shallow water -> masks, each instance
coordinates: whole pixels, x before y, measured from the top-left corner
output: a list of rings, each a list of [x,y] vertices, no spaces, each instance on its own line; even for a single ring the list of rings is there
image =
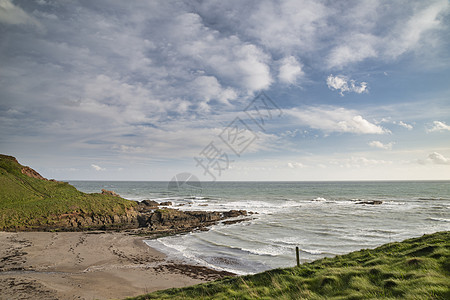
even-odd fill
[[[286,267],[295,265],[295,247],[299,246],[301,262],[306,262],[327,256],[346,253],[363,248],[372,248],[391,241],[400,241],[404,239],[438,231],[450,230],[450,181],[368,182],[228,182],[202,183],[202,189],[173,191],[168,191],[168,182],[91,182],[74,181],[69,183],[86,192],[99,192],[102,188],[113,190],[128,199],[138,200],[151,199],[159,201],[172,201],[177,208],[185,210],[218,210],[243,209],[257,213],[252,220],[232,225],[216,225],[206,232],[199,232],[147,241],[149,245],[166,253],[175,258],[244,275],[278,267]],[[381,205],[356,204],[360,201],[383,200]]]

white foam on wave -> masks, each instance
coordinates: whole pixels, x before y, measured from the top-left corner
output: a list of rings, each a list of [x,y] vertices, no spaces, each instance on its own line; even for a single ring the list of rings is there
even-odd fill
[[[253,248],[255,249],[249,248],[239,248],[243,251],[253,254],[261,256],[270,256],[275,257],[284,254],[288,253],[285,249],[271,245],[269,245],[259,248]]]
[[[301,206],[300,202],[288,200],[280,201],[273,201],[273,202],[257,200],[245,200],[243,201],[233,201],[217,203],[215,207],[220,207],[224,209],[231,210],[245,210],[259,213],[260,214],[266,214],[278,212],[287,209]]]
[[[160,197],[158,198],[151,198],[151,200],[159,202],[172,201],[181,201],[184,199],[180,197]],[[144,198],[147,199],[149,198]]]
[[[319,250],[309,249],[300,249],[300,251],[305,252],[312,255],[320,255],[325,253]]]
[[[231,267],[227,267],[221,266],[211,263],[204,259],[199,256],[200,251],[195,251],[194,249],[190,250],[191,247],[183,246],[181,242],[176,239],[180,237],[169,237],[165,238],[161,238],[157,240],[145,240],[144,242],[150,247],[152,247],[166,254],[167,256],[167,260],[169,261],[174,259],[181,260],[189,264],[194,264],[204,266],[216,270],[221,271],[225,271],[233,273],[239,275],[243,275],[252,274],[251,272],[239,270]]]
[[[327,201],[327,199],[322,197],[317,197],[312,200],[313,201],[322,202]]]
[[[430,217],[425,220],[427,220],[441,222],[450,222],[450,219],[442,218],[432,217]]]
[[[295,246],[300,245],[305,242],[305,239],[300,238],[296,237],[285,237],[281,238],[277,238],[268,240],[272,243],[277,244],[282,244],[289,246]]]

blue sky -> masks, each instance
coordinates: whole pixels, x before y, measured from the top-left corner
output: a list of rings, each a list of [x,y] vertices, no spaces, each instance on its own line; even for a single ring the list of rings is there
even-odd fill
[[[33,1],[0,0],[0,152],[15,156],[24,164],[32,166],[47,178],[103,180],[169,180],[178,173],[189,172],[204,180],[381,180],[450,179],[450,1],[68,1],[37,0]],[[252,118],[259,111],[265,123],[260,127]]]

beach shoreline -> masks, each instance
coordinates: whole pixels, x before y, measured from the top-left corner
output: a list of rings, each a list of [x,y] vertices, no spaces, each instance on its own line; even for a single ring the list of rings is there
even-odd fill
[[[0,299],[118,299],[139,295],[158,290],[176,287],[184,287],[233,275],[227,272],[218,271],[199,266],[187,265],[180,261],[168,260],[167,256],[144,243],[145,237],[134,236],[123,232],[0,232]]]

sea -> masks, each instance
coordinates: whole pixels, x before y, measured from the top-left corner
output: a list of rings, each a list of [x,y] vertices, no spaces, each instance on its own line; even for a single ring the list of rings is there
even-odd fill
[[[230,225],[220,224],[212,226],[209,231],[201,231],[144,241],[150,246],[167,254],[169,259],[205,266],[238,274],[251,274],[275,268],[295,266],[296,262],[295,247],[299,247],[301,264],[325,257],[329,257],[367,248],[374,248],[383,244],[420,236],[424,234],[450,230],[450,181],[322,182],[204,182],[184,188],[164,182],[69,181],[80,190],[89,193],[98,192],[102,189],[113,190],[126,199],[141,201],[148,198],[159,202],[171,201],[174,208],[185,210],[215,211],[244,210],[255,213],[241,222]],[[372,201],[381,201],[381,204],[368,204]]]

